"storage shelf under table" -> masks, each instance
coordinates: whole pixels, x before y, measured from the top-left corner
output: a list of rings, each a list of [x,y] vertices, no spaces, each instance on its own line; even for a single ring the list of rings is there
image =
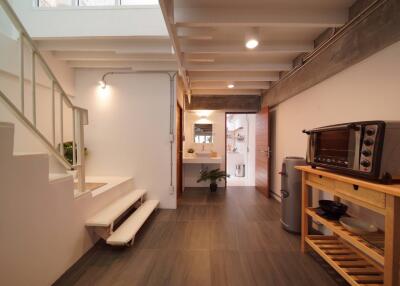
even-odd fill
[[[381,249],[375,246],[363,238],[362,236],[354,234],[347,230],[337,221],[327,219],[321,216],[317,213],[315,208],[307,208],[306,213],[316,221],[322,224],[334,233],[336,234],[356,248],[363,252],[381,265],[384,265],[384,251]],[[379,231],[378,235],[375,235],[377,240],[384,241],[384,233]]]
[[[375,286],[383,285],[383,272],[374,265],[359,255],[359,253],[349,245],[336,236],[314,235],[309,235],[305,237],[305,242],[325,260],[330,265],[349,283],[354,286],[363,285],[361,286],[366,286],[377,285]]]

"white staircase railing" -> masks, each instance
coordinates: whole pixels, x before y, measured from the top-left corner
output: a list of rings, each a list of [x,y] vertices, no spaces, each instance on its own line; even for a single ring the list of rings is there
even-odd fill
[[[85,159],[84,136],[84,125],[88,125],[88,114],[87,110],[74,105],[69,98],[24,27],[7,0],[0,0],[0,5],[12,24],[19,34],[19,72],[20,106],[18,106],[0,90],[0,98],[20,122],[26,126],[45,146],[54,157],[69,170],[77,170],[78,174],[78,191],[84,191],[85,187]],[[36,79],[38,70],[35,63],[39,63],[44,70],[51,83],[51,136],[46,136],[37,125],[37,104],[36,99],[37,83]],[[30,48],[32,55],[31,101],[32,103],[31,118],[28,117],[25,102],[26,96],[25,87],[24,64],[24,55],[26,47]],[[66,158],[64,151],[64,123],[65,117],[64,110],[70,109],[72,116],[69,118],[72,129],[72,160]],[[57,98],[59,104],[56,106]],[[58,122],[58,128],[55,127]],[[58,114],[58,119],[55,118]]]

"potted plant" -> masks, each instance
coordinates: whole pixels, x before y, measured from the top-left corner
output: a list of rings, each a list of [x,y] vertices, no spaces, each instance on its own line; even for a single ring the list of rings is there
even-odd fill
[[[64,158],[72,165],[73,163],[73,145],[72,141],[68,141],[63,143]],[[77,180],[77,171],[76,169],[74,170],[67,170],[67,173],[72,175],[75,181],[76,178]],[[75,144],[75,158],[77,158],[77,147]],[[88,151],[86,147],[84,148],[85,156],[88,154]],[[59,143],[58,148],[60,148],[60,144]]]
[[[226,180],[227,177],[229,177],[229,173],[228,175],[225,171],[223,171],[218,168],[219,169],[214,169],[209,171],[206,169],[202,170],[200,173],[200,177],[197,181],[197,183],[202,182],[200,181],[205,181],[209,180],[210,182],[210,190],[211,192],[215,192],[217,190],[218,184],[217,186],[217,181]]]

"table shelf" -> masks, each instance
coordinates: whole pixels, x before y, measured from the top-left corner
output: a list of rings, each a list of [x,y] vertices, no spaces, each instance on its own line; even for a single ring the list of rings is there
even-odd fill
[[[384,251],[381,249],[375,246],[360,236],[352,233],[344,228],[338,221],[326,219],[318,214],[317,213],[315,208],[306,208],[306,214],[313,218],[316,221],[322,224],[334,233],[336,234],[356,248],[363,252],[370,257],[383,266],[384,264]],[[378,235],[375,235],[377,240],[384,241],[384,233],[379,231]]]
[[[302,218],[301,233],[301,250],[304,254],[311,248],[326,259],[351,285],[369,285],[400,286],[400,278],[398,274],[400,267],[400,185],[385,185],[335,173],[330,171],[309,166],[297,166],[296,169],[302,171],[302,189],[301,214]],[[326,219],[316,213],[315,209],[311,208],[312,204],[309,194],[314,189],[333,195],[334,200],[340,201],[342,199],[348,201],[353,204],[380,214],[384,217],[384,230],[370,235],[356,235],[346,230],[339,222]],[[327,245],[326,239],[321,246],[319,242],[325,238],[309,236],[310,224],[310,217],[314,221],[323,225],[334,234]]]
[[[358,254],[358,252],[349,245],[336,236],[312,235],[305,236],[305,242],[342,276],[347,282],[354,286],[381,285],[384,283],[382,270],[381,270]]]

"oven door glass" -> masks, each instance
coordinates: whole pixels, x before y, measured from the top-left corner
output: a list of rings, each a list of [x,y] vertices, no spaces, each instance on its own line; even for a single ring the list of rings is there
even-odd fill
[[[348,168],[353,168],[355,152],[356,147],[355,130],[350,128],[341,128],[339,129],[325,130],[317,133],[316,140],[316,152],[315,157],[318,162],[325,164],[331,165],[335,165]]]

